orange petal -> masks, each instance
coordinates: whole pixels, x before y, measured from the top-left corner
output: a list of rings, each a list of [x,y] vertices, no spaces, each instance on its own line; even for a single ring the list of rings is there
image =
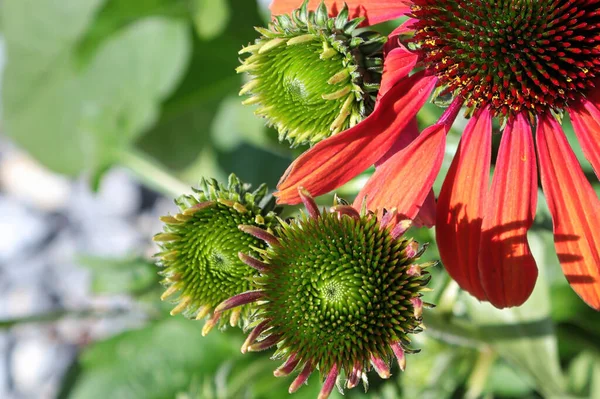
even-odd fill
[[[350,18],[365,17],[364,25],[373,25],[382,22],[400,17],[410,10],[412,0],[371,0],[367,1],[359,0],[325,0],[324,2],[328,9],[330,16],[336,16],[346,3],[349,9],[349,14]],[[302,5],[303,0],[274,0],[269,7],[273,15],[288,14]],[[308,6],[310,10],[315,10],[321,2],[321,0],[310,0]]]
[[[437,204],[436,235],[439,250],[442,262],[450,275],[462,288],[481,300],[485,300],[486,296],[480,281],[477,263],[482,219],[485,201],[488,190],[488,185],[491,157],[491,143],[492,123],[490,111],[486,108],[476,114],[469,122],[461,139],[459,147],[446,177],[439,195]]]
[[[571,286],[585,302],[596,310],[600,310],[600,237],[598,233],[600,229],[600,201],[585,176],[561,128],[551,115],[540,117],[537,133],[537,147],[543,188],[553,220],[555,247],[565,275]]]
[[[416,74],[403,80],[390,89],[382,98],[380,106],[368,117],[356,126],[322,141],[296,159],[290,166],[280,181],[278,187],[279,191],[275,193],[279,203],[295,204],[300,202],[297,187],[302,186],[315,197],[331,191],[347,182],[380,159],[396,141],[404,129],[420,109],[428,97],[436,83],[436,78],[420,74]]]
[[[538,271],[527,240],[527,232],[533,223],[537,202],[537,171],[534,145],[530,122],[520,113],[516,118],[510,120],[502,136],[490,193],[487,198],[481,231],[478,267],[482,285],[488,299],[494,306],[501,308],[521,305],[529,298],[536,282]]]
[[[583,99],[582,102],[569,109],[569,112],[576,135],[586,157],[591,164],[597,176],[600,177],[600,110],[590,101]]]
[[[396,208],[401,219],[414,219],[419,211],[431,188],[443,161],[445,146],[445,141],[448,125],[444,124],[436,124],[423,131],[413,142],[380,165],[356,198],[354,206],[360,206],[362,199],[366,197],[368,209],[389,209]]]

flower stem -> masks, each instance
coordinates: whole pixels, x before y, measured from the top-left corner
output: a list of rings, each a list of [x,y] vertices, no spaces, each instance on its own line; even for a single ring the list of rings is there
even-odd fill
[[[162,194],[168,197],[177,197],[183,194],[189,193],[191,190],[189,186],[181,181],[148,157],[137,151],[129,149],[120,153],[118,158],[119,164],[127,168],[144,184]]]
[[[479,397],[485,388],[486,382],[490,373],[491,368],[497,356],[496,352],[489,348],[483,348],[480,353],[472,372],[467,382],[468,389],[465,396],[466,399],[474,399]]]

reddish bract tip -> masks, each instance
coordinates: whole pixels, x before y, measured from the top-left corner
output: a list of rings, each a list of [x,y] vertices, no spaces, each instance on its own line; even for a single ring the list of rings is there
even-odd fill
[[[267,272],[269,269],[269,265],[268,265],[257,259],[253,257],[242,252],[239,252],[238,255],[239,259],[247,265],[253,268],[262,273]]]
[[[380,358],[375,356],[371,356],[371,364],[372,362],[374,368],[377,373],[382,379],[386,379],[390,378],[391,374],[390,369],[388,365],[384,360]]]
[[[270,233],[265,230],[255,226],[247,225],[241,225],[237,227],[242,231],[264,241],[271,246],[278,245],[279,241],[277,237]]]
[[[296,353],[292,353],[282,365],[274,371],[274,376],[276,377],[280,377],[289,375],[295,369],[298,364],[300,360],[297,356],[297,354]]]
[[[314,370],[314,367],[310,362],[305,365],[303,369],[300,373],[292,383],[289,388],[289,392],[290,394],[295,392],[304,384],[305,384],[313,370]]]
[[[277,344],[281,338],[280,336],[276,335],[271,335],[261,341],[248,346],[247,350],[250,352],[256,352],[265,350]]]
[[[248,349],[256,340],[262,333],[262,332],[266,330],[269,324],[270,320],[268,319],[259,323],[248,335],[246,339],[241,348],[241,353],[247,353]]]
[[[254,291],[248,291],[234,296],[227,299],[221,303],[215,308],[214,313],[221,313],[230,309],[250,303],[254,302],[264,297],[264,292],[261,290],[256,290]]]
[[[330,395],[336,383],[337,378],[339,373],[337,365],[333,365],[326,378],[326,379],[318,396],[318,399],[327,399]]]
[[[402,371],[405,371],[406,365],[406,361],[405,352],[400,343],[396,342],[391,345],[391,347],[397,359],[399,366]]]
[[[310,192],[300,185],[298,188],[298,194],[308,213],[310,217],[314,218],[318,218],[320,216],[320,212],[316,203],[310,194]]]
[[[360,219],[360,215],[358,211],[353,207],[349,205],[338,205],[330,208],[330,211],[338,214],[339,217],[343,216],[343,215],[351,217],[355,219]]]

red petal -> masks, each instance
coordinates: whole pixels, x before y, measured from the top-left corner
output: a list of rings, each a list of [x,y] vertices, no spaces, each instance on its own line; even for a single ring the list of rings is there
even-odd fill
[[[600,237],[598,233],[600,229],[600,201],[582,171],[575,156],[558,123],[550,116],[541,116],[539,122],[537,136],[537,144],[542,184],[553,220],[555,246],[565,275],[572,287],[585,302],[596,310],[600,310]]]
[[[600,177],[600,110],[590,101],[583,99],[581,103],[569,109],[569,112],[576,135],[586,157],[591,164],[597,176]]]
[[[436,205],[435,196],[432,188],[421,206],[419,211],[417,215],[414,219],[414,227],[421,227],[423,226],[429,228],[433,227],[435,225],[436,215]]]
[[[371,0],[367,1],[361,0],[324,0],[325,3],[331,16],[336,16],[346,3],[349,9],[349,14],[350,18],[365,17],[365,21],[362,25],[373,25],[382,22],[400,17],[410,10],[412,0]],[[274,0],[269,7],[273,15],[288,14],[302,5],[303,0]],[[315,10],[321,2],[321,0],[309,0],[309,10]]]
[[[367,197],[367,208],[374,210],[389,209],[396,208],[401,219],[405,218],[414,219],[430,191],[442,163],[445,149],[445,141],[448,125],[444,124],[437,124],[428,128],[422,133],[409,145],[404,149],[396,153],[381,165],[377,169],[358,195],[353,206],[360,206],[363,198]]]
[[[379,91],[377,96],[378,100],[392,87],[399,81],[407,76],[413,69],[418,59],[418,55],[410,51],[400,44],[399,46],[390,51],[386,57],[384,63],[384,67],[383,76]],[[379,104],[377,101],[376,106]]]
[[[521,305],[529,298],[536,282],[538,271],[527,240],[527,232],[533,223],[537,202],[537,170],[535,152],[530,122],[520,113],[515,119],[510,120],[502,136],[490,193],[487,198],[481,231],[479,258],[479,275],[488,300],[496,307],[501,308]]]
[[[296,187],[302,186],[315,197],[328,192],[344,184],[380,159],[394,143],[407,125],[423,105],[436,83],[436,78],[429,76],[425,77],[421,74],[416,74],[394,85],[381,100],[381,104],[370,116],[354,127],[331,137],[319,143],[296,159],[290,166],[280,181],[278,187],[279,191],[275,193],[279,203],[294,204],[301,202]]]
[[[491,115],[488,109],[484,109],[476,114],[469,122],[461,139],[459,147],[443,184],[437,203],[436,234],[439,252],[443,263],[450,276],[464,289],[480,300],[485,300],[486,296],[480,281],[477,262],[478,258],[480,233],[485,200],[488,190],[488,185],[491,157],[491,138],[492,126]]]
[[[376,168],[378,168],[393,155],[407,146],[419,135],[419,130],[416,118],[413,118],[398,138],[398,139],[385,155],[375,163]],[[432,189],[426,199],[414,220],[414,226],[419,227],[424,226],[431,227],[435,224],[436,206],[434,193]],[[355,204],[358,204],[357,200],[355,200]],[[362,201],[362,197],[358,197]]]

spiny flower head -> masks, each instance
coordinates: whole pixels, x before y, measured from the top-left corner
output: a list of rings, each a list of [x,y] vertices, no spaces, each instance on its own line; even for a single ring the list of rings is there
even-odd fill
[[[421,63],[438,76],[441,95],[448,94],[464,98],[467,106],[474,109],[489,105],[494,114],[502,116],[513,115],[523,112],[533,115],[542,112],[552,111],[559,112],[593,88],[595,79],[600,76],[600,19],[599,2],[594,0],[494,0],[452,1],[414,0],[410,15],[417,20],[413,26],[415,33],[411,41],[422,55]]]
[[[267,194],[267,185],[262,185],[254,191],[250,191],[250,185],[242,184],[236,176],[232,174],[226,187],[213,179],[209,180],[202,179],[199,189],[193,189],[194,195],[183,195],[174,201],[181,211],[177,214],[160,217],[164,223],[163,232],[154,236],[154,241],[158,243],[161,250],[157,255],[159,265],[163,268],[160,273],[164,278],[161,283],[167,288],[162,296],[163,300],[177,294],[171,315],[182,313],[187,317],[200,320],[213,313],[214,307],[227,298],[253,288],[251,278],[257,275],[257,271],[243,263],[238,257],[240,250],[254,255],[258,249],[267,247],[263,241],[244,233],[238,229],[239,225],[259,226],[269,232],[275,223],[278,209],[274,207],[274,201]],[[202,334],[206,334],[215,324],[225,325],[228,315],[230,324],[234,327],[239,322],[246,323],[250,307],[243,307],[227,313],[214,314],[206,323]]]
[[[313,144],[331,135],[355,125],[372,112],[382,72],[382,49],[386,38],[374,32],[354,33],[362,18],[349,20],[347,7],[343,8],[335,18],[328,18],[327,9],[323,3],[314,11],[308,11],[306,0],[301,8],[295,10],[289,15],[279,15],[265,28],[255,28],[262,36],[253,44],[244,48],[239,52],[249,54],[237,71],[250,73],[251,79],[241,90],[240,95],[251,94],[244,104],[260,104],[256,112],[277,128],[281,139],[286,138],[294,145],[309,143]]]
[[[260,252],[260,259],[243,253],[239,257],[261,272],[256,280],[258,289],[238,295],[225,301],[217,307],[216,312],[225,311],[240,305],[256,301],[257,317],[255,324],[242,348],[242,352],[263,350],[273,346],[277,347],[274,357],[285,359],[284,364],[275,371],[276,376],[288,375],[297,369],[299,374],[289,388],[291,393],[297,390],[315,369],[319,370],[324,382],[320,397],[328,397],[340,374],[345,373],[347,389],[356,386],[361,380],[366,384],[366,372],[373,366],[382,378],[389,378],[391,360],[396,357],[402,370],[405,366],[405,353],[415,352],[410,348],[411,334],[421,331],[422,311],[424,304],[421,297],[431,276],[423,269],[432,264],[419,265],[415,263],[424,250],[415,241],[402,238],[402,234],[409,224],[405,221],[392,227],[389,223],[396,218],[395,212],[386,213],[381,220],[368,211],[360,213],[350,206],[339,202],[329,210],[320,211],[307,191],[301,193],[308,212],[278,227],[275,236],[255,226],[240,226],[243,230],[268,242],[268,247]]]

